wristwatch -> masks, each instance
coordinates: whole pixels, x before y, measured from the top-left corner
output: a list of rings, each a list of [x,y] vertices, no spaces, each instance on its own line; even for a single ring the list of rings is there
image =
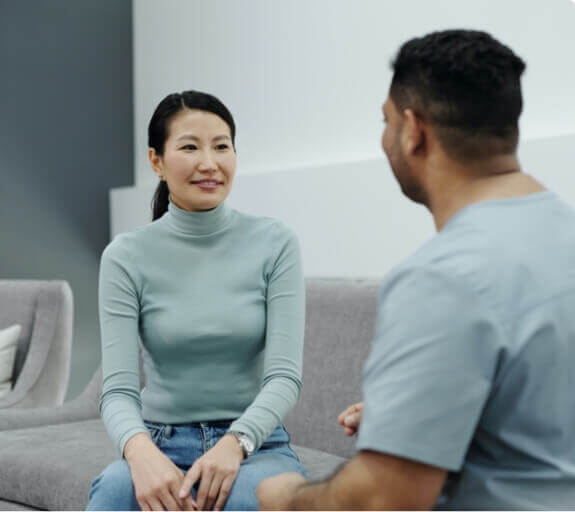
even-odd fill
[[[236,431],[228,431],[227,433],[232,435],[236,438],[242,449],[245,458],[251,456],[254,452],[255,447],[254,443],[248,435],[242,432]]]

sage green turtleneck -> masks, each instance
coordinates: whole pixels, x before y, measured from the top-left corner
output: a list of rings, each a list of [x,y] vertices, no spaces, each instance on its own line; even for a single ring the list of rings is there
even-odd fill
[[[148,433],[143,420],[172,424],[234,419],[231,429],[248,433],[259,447],[297,401],[300,393],[305,311],[304,285],[299,245],[295,234],[280,221],[244,214],[230,208],[224,203],[207,212],[188,212],[170,203],[168,212],[156,221],[130,232],[119,235],[105,249],[100,262],[99,303],[103,361],[103,387],[100,410],[109,433],[121,454],[128,439],[139,432]],[[145,385],[140,392],[139,344],[142,348]]]

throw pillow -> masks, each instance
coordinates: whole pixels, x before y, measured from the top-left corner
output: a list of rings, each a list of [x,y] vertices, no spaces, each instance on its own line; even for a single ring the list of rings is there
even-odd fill
[[[16,324],[7,328],[0,330],[0,397],[10,392],[12,385],[11,381],[18,344],[21,328],[20,324]]]

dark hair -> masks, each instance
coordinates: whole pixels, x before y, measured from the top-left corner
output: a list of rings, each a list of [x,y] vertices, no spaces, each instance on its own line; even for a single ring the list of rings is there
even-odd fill
[[[423,37],[412,39],[403,44],[391,66],[394,72],[389,95],[400,111],[410,108],[431,123],[443,148],[451,157],[464,162],[491,155],[515,153],[518,140],[518,119],[522,110],[520,79],[526,64],[507,47],[485,32],[469,30],[447,30],[428,34]]]
[[[154,149],[158,155],[163,155],[165,143],[168,136],[168,126],[173,116],[185,109],[195,109],[214,113],[227,123],[230,129],[233,147],[235,143],[235,125],[232,115],[225,105],[215,96],[199,91],[190,90],[179,93],[174,93],[167,96],[158,104],[150,120],[148,127],[148,146]],[[153,220],[160,218],[168,209],[169,199],[169,191],[166,181],[161,181],[158,185],[154,194],[152,202]]]

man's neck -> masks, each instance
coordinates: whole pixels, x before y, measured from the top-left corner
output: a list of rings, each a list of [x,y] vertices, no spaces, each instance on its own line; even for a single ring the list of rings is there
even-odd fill
[[[428,185],[429,208],[433,216],[437,231],[441,230],[449,220],[458,212],[471,204],[487,200],[501,199],[524,196],[545,190],[543,186],[532,177],[521,172],[519,163],[515,155],[503,155],[483,160],[471,166],[464,166],[449,162]]]

